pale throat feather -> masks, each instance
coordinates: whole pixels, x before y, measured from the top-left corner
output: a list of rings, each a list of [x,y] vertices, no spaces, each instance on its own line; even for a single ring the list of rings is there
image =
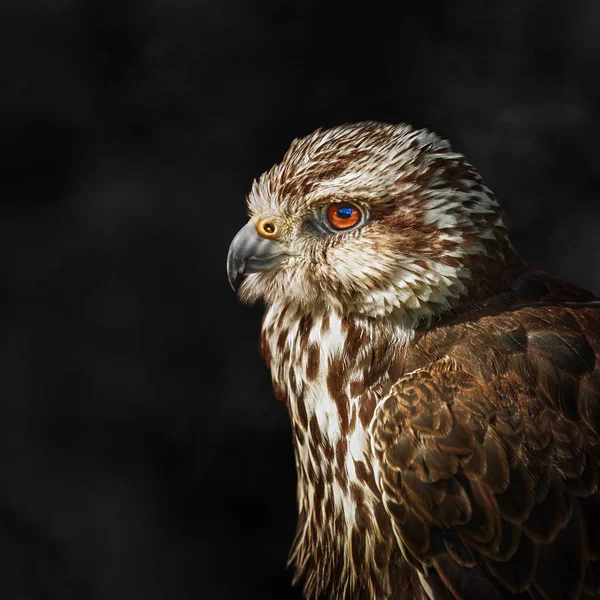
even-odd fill
[[[382,328],[376,319],[359,316],[349,319],[336,312],[316,309],[309,315],[305,310],[274,304],[267,309],[262,326],[262,348],[272,375],[274,387],[278,396],[286,400],[292,422],[298,475],[298,498],[300,514],[305,516],[305,522],[301,522],[291,558],[302,572],[316,543],[325,546],[339,558],[349,585],[357,581],[358,574],[352,558],[352,533],[360,530],[364,539],[364,565],[372,563],[374,548],[382,541],[375,538],[376,526],[365,533],[356,516],[360,511],[375,524],[375,511],[381,500],[375,484],[378,474],[373,472],[368,421],[379,397],[374,391],[366,401],[364,395],[388,379],[389,358],[412,338],[412,330],[387,318],[387,328]],[[322,523],[325,528],[316,539],[311,530],[311,521]],[[319,559],[312,554],[312,560],[326,560],[326,553]]]

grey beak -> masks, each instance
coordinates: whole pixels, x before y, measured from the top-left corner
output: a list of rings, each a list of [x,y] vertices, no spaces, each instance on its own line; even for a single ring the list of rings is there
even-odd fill
[[[276,242],[260,236],[254,223],[250,220],[236,235],[231,243],[228,253],[227,262],[227,273],[231,287],[235,292],[240,286],[246,274],[270,270],[289,256]]]

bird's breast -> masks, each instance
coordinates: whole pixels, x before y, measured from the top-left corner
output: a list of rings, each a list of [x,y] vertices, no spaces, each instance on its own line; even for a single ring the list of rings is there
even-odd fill
[[[336,314],[300,315],[272,307],[264,317],[261,345],[263,354],[270,368],[276,394],[286,401],[292,422],[298,477],[299,527],[296,546],[292,555],[299,571],[318,560],[326,571],[325,561],[329,561],[341,580],[350,581],[375,561],[374,554],[388,525],[377,484],[377,472],[372,458],[369,426],[378,398],[377,385],[367,386],[376,377],[373,373],[373,333],[359,324],[347,322]]]

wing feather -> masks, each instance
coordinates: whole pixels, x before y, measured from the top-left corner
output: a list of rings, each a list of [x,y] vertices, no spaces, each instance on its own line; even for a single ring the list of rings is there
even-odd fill
[[[600,371],[597,358],[599,348],[585,335],[585,318],[573,308],[556,308],[556,320],[550,311],[532,313],[526,307],[487,327],[496,334],[483,350],[473,335],[457,335],[454,346],[446,333],[444,355],[394,382],[376,409],[371,429],[373,451],[378,464],[379,486],[403,554],[434,586],[442,584],[454,598],[543,598],[547,600],[573,599],[600,593],[600,495],[598,488],[600,465]]]

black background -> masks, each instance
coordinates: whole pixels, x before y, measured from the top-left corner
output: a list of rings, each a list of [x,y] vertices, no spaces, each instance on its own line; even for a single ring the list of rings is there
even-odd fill
[[[599,293],[600,159],[600,3],[594,0],[499,2],[466,1],[395,4],[394,13],[377,3],[322,5],[317,1],[169,0],[3,0],[0,9],[0,300],[0,597],[7,599],[77,599],[298,598],[284,565],[295,527],[295,472],[286,409],[272,397],[268,375],[256,349],[261,310],[240,307],[226,280],[225,259],[230,240],[246,219],[244,199],[252,180],[278,160],[292,139],[321,127],[368,118],[434,128],[477,166],[506,209],[516,248],[530,261]]]

